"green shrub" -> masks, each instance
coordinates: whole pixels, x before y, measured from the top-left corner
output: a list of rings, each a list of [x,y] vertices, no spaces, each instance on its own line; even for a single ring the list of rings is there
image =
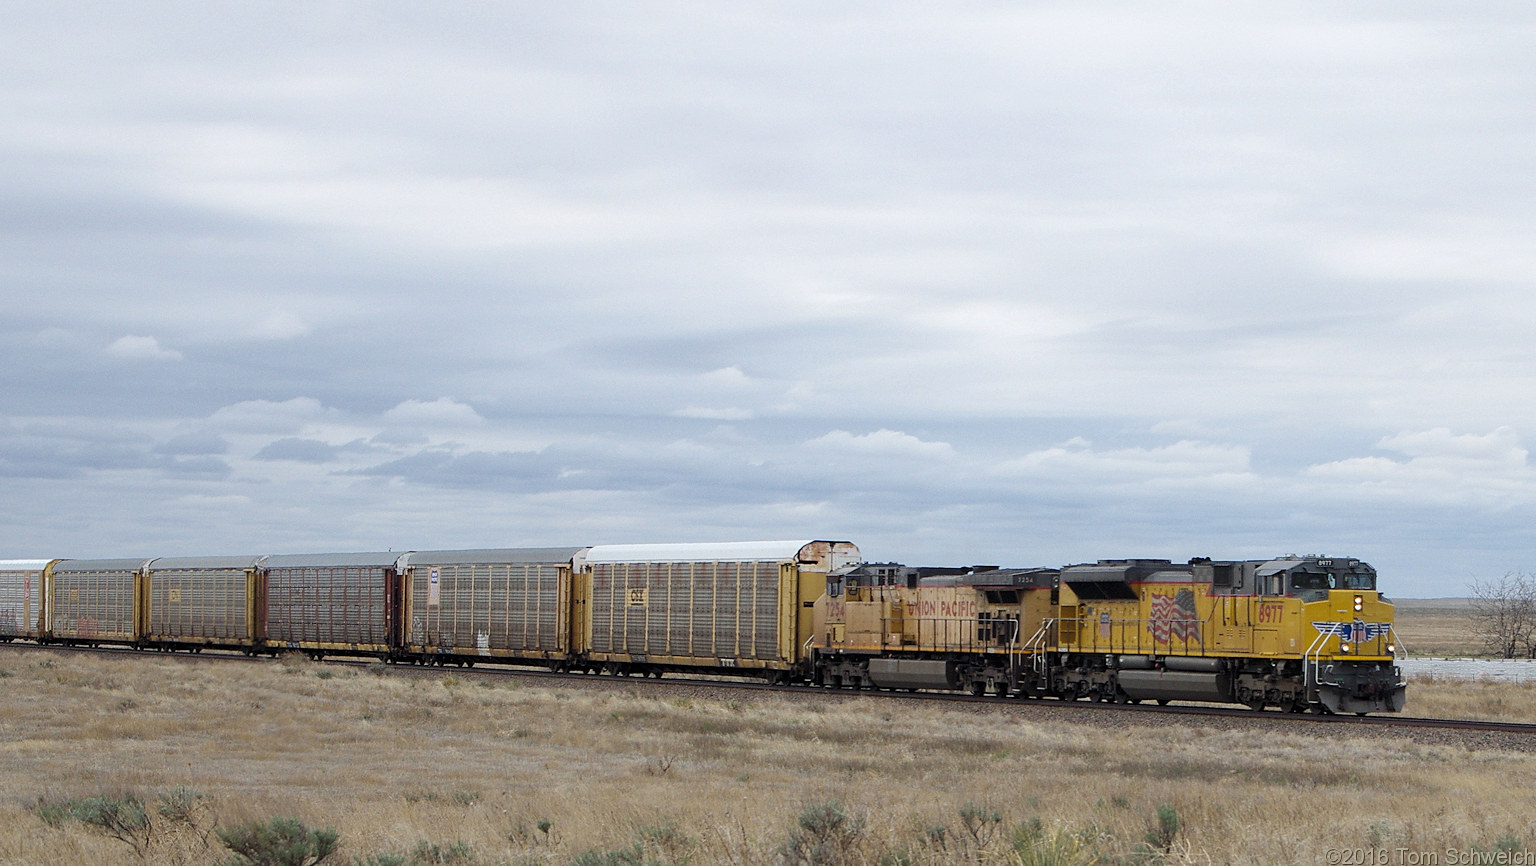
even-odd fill
[[[199,811],[207,804],[207,797],[194,789],[183,786],[178,786],[168,791],[158,794],[156,812],[162,817],[173,821],[188,822],[195,820]]]
[[[49,826],[59,829],[69,820],[77,821],[93,830],[128,844],[141,858],[149,847],[153,834],[151,818],[141,798],[133,792],[76,799],[46,800],[40,798],[33,808],[34,813]]]
[[[380,853],[361,858],[355,858],[352,862],[353,866],[470,866],[476,861],[472,847],[463,841],[457,841],[445,846],[422,839],[410,854],[389,853]]]
[[[445,846],[423,840],[418,843],[410,858],[405,861],[410,866],[465,866],[474,862],[474,854],[471,846],[461,840]]]
[[[177,787],[157,795],[155,807],[152,813],[142,798],[132,792],[71,799],[38,799],[31,809],[48,827],[59,828],[72,820],[92,830],[127,844],[139,859],[157,862],[200,858],[209,850],[212,826],[216,823],[210,799],[191,788]]]
[[[39,797],[37,801],[29,807],[31,811],[48,826],[57,829],[62,827],[64,823],[72,818],[70,807],[73,801],[47,799]]]
[[[797,827],[781,852],[784,862],[809,866],[838,866],[859,861],[858,843],[864,827],[863,817],[851,815],[839,800],[806,807],[797,820]]]
[[[577,854],[570,862],[570,866],[650,866],[654,862],[647,859],[645,849],[637,843],[628,847],[609,851],[588,850]]]
[[[302,822],[292,818],[275,818],[268,822],[252,822],[228,829],[216,830],[219,840],[236,855],[228,863],[232,866],[313,866],[325,860],[336,850],[339,834],[332,828],[309,830]]]
[[[981,806],[969,801],[960,808],[959,813],[962,825],[971,838],[972,842],[979,848],[987,847],[996,837],[1003,817],[997,810]]]
[[[1145,840],[1149,846],[1159,851],[1166,852],[1170,850],[1181,828],[1180,820],[1174,807],[1168,804],[1160,804],[1156,810],[1156,824],[1146,833]]]
[[[1009,862],[1014,866],[1093,866],[1101,861],[1097,851],[1076,834],[1060,828],[1048,832],[1038,826],[1014,835],[1015,847]]]

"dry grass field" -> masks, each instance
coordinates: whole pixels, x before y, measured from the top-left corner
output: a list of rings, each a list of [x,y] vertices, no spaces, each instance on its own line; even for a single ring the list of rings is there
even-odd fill
[[[340,847],[327,864],[516,864],[1333,863],[1328,850],[1461,851],[1536,848],[1536,754],[1357,735],[1331,727],[1226,725],[1123,714],[1083,713],[1109,722],[1067,722],[1017,711],[968,710],[881,698],[800,700],[778,695],[736,700],[665,697],[638,684],[596,688],[532,685],[512,677],[452,674],[423,677],[291,660],[261,664],[0,648],[0,864],[222,862],[230,852],[199,840],[209,828],[286,817],[339,832]],[[71,818],[61,804],[129,794],[141,798],[157,834],[136,850]],[[177,792],[199,808],[181,825],[155,811],[156,796]],[[1413,701],[1443,684],[1418,688]]]
[[[1395,600],[1395,629],[1405,649],[1414,656],[1471,657],[1485,655],[1486,649],[1474,631],[1470,605],[1465,598]]]

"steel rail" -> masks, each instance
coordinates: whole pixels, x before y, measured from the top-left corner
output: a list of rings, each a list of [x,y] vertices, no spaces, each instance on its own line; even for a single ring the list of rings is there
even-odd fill
[[[405,663],[383,665],[377,658],[336,656],[324,659],[320,664],[372,668],[377,665],[385,672],[413,676],[437,677],[452,671],[455,676],[512,676],[565,683],[598,682],[617,685],[670,687],[683,686],[721,690],[756,691],[795,697],[855,698],[869,696],[882,696],[1010,709],[1071,707],[1082,712],[1221,718],[1260,722],[1357,726],[1363,728],[1401,728],[1476,731],[1536,737],[1536,723],[1402,716],[1298,713],[1204,704],[1127,704],[1046,698],[978,696],[960,692],[835,688],[802,684],[786,686],[757,681],[670,674],[666,677],[622,676],[551,671],[490,661],[485,667],[440,666]],[[228,650],[210,650],[206,652],[160,651],[124,646],[88,646],[64,644],[0,643],[0,651],[67,652],[106,655],[148,655],[183,661],[242,661],[271,664],[271,659]]]

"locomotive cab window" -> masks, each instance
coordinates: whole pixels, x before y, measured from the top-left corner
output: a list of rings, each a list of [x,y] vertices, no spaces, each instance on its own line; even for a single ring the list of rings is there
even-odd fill
[[[1292,590],[1323,590],[1336,588],[1337,578],[1331,574],[1297,573],[1292,577]]]
[[[1375,590],[1374,574],[1368,574],[1346,573],[1343,577],[1342,588],[1356,590]]]

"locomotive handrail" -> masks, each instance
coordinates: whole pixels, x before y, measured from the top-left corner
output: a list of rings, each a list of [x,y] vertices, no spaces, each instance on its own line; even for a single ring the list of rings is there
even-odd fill
[[[1398,661],[1409,656],[1395,629],[1395,624],[1389,624],[1387,633],[1390,637],[1394,648],[1393,659],[1394,670],[1399,684],[1404,684],[1403,673]]]
[[[1046,654],[1049,641],[1048,633],[1057,623],[1057,619],[1053,618],[1043,619],[1040,627],[1037,631],[1023,647],[1031,656],[1031,668],[1038,676],[1043,677],[1046,672]]]
[[[1304,686],[1308,699],[1312,699],[1312,694],[1319,682],[1318,672],[1322,648],[1330,634],[1319,631],[1317,636],[1303,654]]]
[[[1019,651],[1022,630],[1018,619],[1013,619],[1012,635],[1008,649],[1008,669],[1010,681],[1016,685],[1018,681]]]

